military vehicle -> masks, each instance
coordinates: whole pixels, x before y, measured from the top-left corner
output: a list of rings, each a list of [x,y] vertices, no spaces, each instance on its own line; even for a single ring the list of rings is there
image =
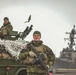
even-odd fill
[[[73,28],[71,31],[72,32],[66,32],[66,34],[69,34],[69,38],[64,38],[64,40],[68,40],[69,41],[68,46],[69,47],[63,48],[63,49],[60,53],[60,54],[59,58],[56,58],[55,63],[52,69],[54,73],[59,72],[66,72],[70,71],[68,72],[75,71],[76,71],[76,46],[75,41],[76,37],[74,36],[76,35],[75,24]]]
[[[29,34],[32,29],[32,24],[30,27],[26,27],[26,29],[21,33],[20,31],[19,35],[17,31],[12,31],[8,34],[10,35],[5,36],[4,38],[0,38],[0,75],[26,75],[27,74],[26,69],[27,66],[24,64],[22,64],[18,57],[21,50],[26,46],[27,43],[28,42],[23,39]]]
[[[13,31],[12,31],[7,35],[3,37],[0,36],[0,75],[27,75],[26,68],[27,68],[27,64],[20,63],[22,62],[19,60],[19,54],[22,49],[25,48],[28,43],[28,42],[24,40],[29,33],[31,32],[33,26],[32,24],[29,28],[28,25],[25,30],[23,32]],[[29,21],[27,22],[29,22],[31,18],[31,14],[30,17],[28,19]]]

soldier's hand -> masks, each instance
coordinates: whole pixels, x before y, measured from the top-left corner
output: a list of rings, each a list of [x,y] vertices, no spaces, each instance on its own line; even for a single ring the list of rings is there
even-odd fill
[[[50,68],[49,65],[47,65],[45,66],[49,69]]]
[[[51,62],[50,60],[49,65],[52,66],[53,64],[52,60]]]
[[[30,51],[29,54],[30,57],[37,57],[35,53],[32,51]]]

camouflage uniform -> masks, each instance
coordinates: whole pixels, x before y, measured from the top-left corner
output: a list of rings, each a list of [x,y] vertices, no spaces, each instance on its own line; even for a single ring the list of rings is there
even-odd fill
[[[10,22],[7,23],[9,24],[3,24],[3,25],[0,29],[0,37],[2,37],[9,34],[9,32],[13,30],[13,28]]]
[[[32,44],[36,49],[38,53],[43,54],[44,54],[44,55],[46,59],[44,62],[46,65],[52,66],[54,64],[55,56],[52,51],[48,46],[44,45],[42,41],[37,42],[33,41],[31,42]],[[19,57],[22,61],[22,62],[28,64],[26,63],[30,64],[33,59],[34,61],[35,57],[29,56],[29,52],[33,50],[29,50],[31,49],[27,47],[29,46],[27,45],[26,49],[23,49],[20,54]],[[38,75],[33,73],[37,73],[39,73],[37,74],[41,75],[39,74],[46,75],[46,71],[40,66],[37,64],[32,65],[27,67],[27,72],[29,72],[33,74],[28,74],[31,75]]]

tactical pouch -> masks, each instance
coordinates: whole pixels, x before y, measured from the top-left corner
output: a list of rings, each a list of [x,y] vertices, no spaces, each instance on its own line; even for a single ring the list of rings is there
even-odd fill
[[[7,33],[8,35],[7,30],[2,30],[3,35],[7,35]]]

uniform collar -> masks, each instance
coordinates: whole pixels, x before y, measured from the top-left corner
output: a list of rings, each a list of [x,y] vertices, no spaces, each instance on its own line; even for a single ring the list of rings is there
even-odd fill
[[[31,43],[35,46],[37,46],[35,47],[39,46],[44,42],[40,40],[41,41],[34,41],[34,39]]]

